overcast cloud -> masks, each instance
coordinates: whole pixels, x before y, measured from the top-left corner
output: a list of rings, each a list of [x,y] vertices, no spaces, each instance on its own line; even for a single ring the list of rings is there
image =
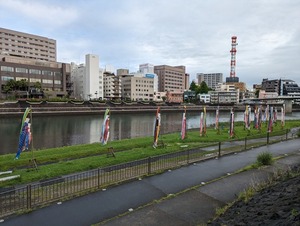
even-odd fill
[[[58,61],[67,62],[84,63],[85,55],[89,53],[97,54],[100,58],[100,66],[111,65],[115,68],[127,68],[132,72],[137,71],[140,63],[150,63],[156,65],[166,64],[172,66],[185,65],[187,73],[190,73],[192,79],[196,78],[196,73],[210,73],[219,72],[228,78],[230,71],[230,60],[231,36],[237,36],[236,75],[251,88],[253,83],[261,83],[262,78],[288,78],[300,83],[300,1],[296,0],[208,0],[87,0],[72,1],[67,0],[0,0],[0,27],[43,36],[57,40],[57,53]]]

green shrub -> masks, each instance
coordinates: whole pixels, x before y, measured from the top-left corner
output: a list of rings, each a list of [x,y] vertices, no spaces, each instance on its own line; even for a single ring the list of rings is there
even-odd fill
[[[260,166],[267,165],[271,165],[273,162],[273,157],[271,153],[267,152],[264,152],[260,153],[257,157],[257,164]]]

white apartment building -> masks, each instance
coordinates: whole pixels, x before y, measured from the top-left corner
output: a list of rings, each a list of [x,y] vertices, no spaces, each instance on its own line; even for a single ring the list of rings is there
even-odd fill
[[[121,75],[122,93],[122,98],[125,99],[130,99],[134,101],[139,101],[143,100],[148,101],[153,101],[154,93],[154,78],[152,77],[141,74],[135,73],[137,74]]]
[[[200,85],[203,80],[207,85],[209,88],[214,89],[215,89],[218,83],[223,83],[223,74],[221,73],[211,73],[207,74],[201,73],[197,73],[198,85]]]
[[[210,95],[208,94],[198,94],[198,97],[201,102],[206,103],[210,103]]]
[[[104,95],[103,90],[103,70],[99,68],[99,56],[92,54],[87,54],[85,58],[85,64],[76,65],[73,63],[71,64],[72,68],[71,76],[74,83],[74,97],[78,99],[88,100],[93,99],[103,99]]]
[[[154,79],[154,92],[158,92],[158,78],[157,74],[154,73],[154,65],[148,63],[144,64],[140,64],[139,67],[139,72],[145,75],[146,78],[147,76],[151,78],[153,77]]]

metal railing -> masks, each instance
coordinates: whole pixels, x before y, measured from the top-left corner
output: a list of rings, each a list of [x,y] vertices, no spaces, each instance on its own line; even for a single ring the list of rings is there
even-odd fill
[[[271,138],[268,133],[264,138],[249,139],[249,137],[254,138],[250,136],[243,139],[239,139],[215,143],[215,145],[163,155],[151,157],[135,161],[117,165],[100,168],[84,172],[29,184],[18,188],[10,188],[0,193],[0,217],[22,212],[46,205],[56,201],[69,199],[73,197],[89,193],[114,184],[157,173],[168,169],[177,168],[191,163],[200,161],[207,158],[218,157],[233,152],[241,151],[258,146],[265,145],[270,143],[293,138],[293,134],[289,136],[288,130],[277,133],[273,133]]]

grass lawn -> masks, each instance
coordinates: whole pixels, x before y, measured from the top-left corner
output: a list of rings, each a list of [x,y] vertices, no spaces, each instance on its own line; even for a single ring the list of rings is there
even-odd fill
[[[193,149],[216,144],[218,142],[226,141],[230,140],[228,132],[229,128],[228,124],[222,123],[223,130],[218,134],[214,128],[207,128],[207,136],[200,137],[199,133],[199,129],[195,130],[187,131],[187,136],[185,140],[180,140],[180,132],[160,135],[160,138],[166,146],[153,149],[153,137],[148,137],[120,140],[108,142],[108,144],[104,146],[99,143],[88,144],[40,150],[35,150],[32,152],[25,152],[21,154],[20,159],[14,160],[15,154],[0,155],[0,171],[13,170],[13,175],[20,175],[21,177],[12,181],[0,182],[0,187],[10,186],[18,184],[23,184],[68,174],[122,163],[159,155],[177,152],[189,149]],[[266,137],[266,124],[261,125],[263,130],[259,131],[251,128],[250,134],[244,127],[242,122],[235,123],[235,139],[243,139],[246,137],[253,138]],[[286,130],[295,127],[300,127],[300,120],[291,120],[286,122],[284,129],[281,128],[280,123],[274,125],[274,129],[271,135],[278,135],[281,131],[284,135]],[[38,165],[38,171],[29,167],[33,152]],[[111,147],[115,150],[116,158],[107,158],[108,148]]]

